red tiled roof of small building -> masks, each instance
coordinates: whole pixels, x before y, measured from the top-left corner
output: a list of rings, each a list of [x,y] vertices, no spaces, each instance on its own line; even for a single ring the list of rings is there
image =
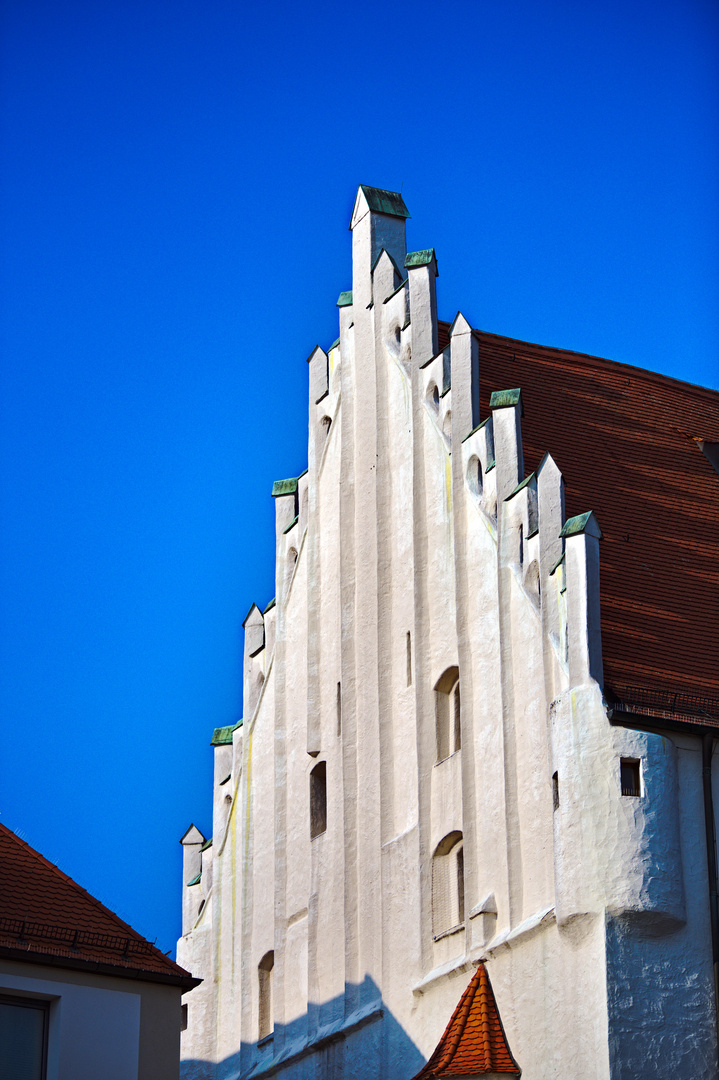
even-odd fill
[[[632,712],[719,727],[719,561],[716,557],[717,522],[719,518],[719,476],[697,442],[719,442],[719,393],[621,363],[475,331],[479,346],[481,418],[488,416],[491,391],[521,387],[525,414],[522,423],[525,474],[537,468],[545,452],[549,452],[565,478],[567,518],[594,509],[602,530],[600,573],[605,688]],[[449,324],[440,324],[440,349],[447,345]]]
[[[165,955],[68,876],[5,826],[0,823],[0,957],[79,969],[86,969],[151,981],[170,983],[189,989],[199,981]]]
[[[511,1053],[502,1026],[485,963],[480,963],[462,996],[435,1050],[426,1064],[412,1080],[427,1080],[431,1078],[501,1074],[518,1076],[520,1071]]]

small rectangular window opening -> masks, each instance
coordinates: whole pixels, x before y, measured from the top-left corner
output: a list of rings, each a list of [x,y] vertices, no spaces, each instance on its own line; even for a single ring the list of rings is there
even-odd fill
[[[342,710],[341,687],[341,682],[337,682],[336,708],[337,736],[341,736],[342,728]]]
[[[188,1024],[188,1004],[181,1004],[181,1019],[180,1030],[183,1031],[187,1030]]]
[[[621,761],[621,791],[623,796],[636,797],[641,797],[640,761],[636,759],[623,759]]]
[[[560,802],[558,774],[556,771],[552,777],[553,810],[556,811],[559,807]]]
[[[412,686],[412,668],[411,645],[411,632],[408,631],[406,637],[406,652],[407,674],[407,686]]]

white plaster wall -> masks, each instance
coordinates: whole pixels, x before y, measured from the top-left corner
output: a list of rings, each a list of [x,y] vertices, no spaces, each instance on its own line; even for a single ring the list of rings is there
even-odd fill
[[[188,1080],[205,1080],[213,1075],[217,1047],[216,1042],[216,991],[213,960],[215,953],[211,919],[212,905],[208,905],[203,912],[198,925],[178,941],[177,962],[196,977],[203,980],[200,985],[184,995],[182,1000],[188,1009],[188,1026],[181,1034],[181,1058],[183,1062],[183,1076]]]
[[[208,981],[188,996],[192,1027],[182,1047],[218,1064],[218,1077],[410,1077],[437,1043],[479,957],[485,955],[510,1045],[527,1079],[700,1076],[715,1048],[697,745],[610,726],[597,681],[596,538],[573,536],[568,564],[548,576],[562,547],[563,481],[555,463],[545,461],[538,480],[504,502],[523,475],[519,405],[500,408],[462,443],[457,432],[470,414],[464,394],[477,394],[469,328],[458,318],[449,351],[421,367],[410,346],[432,339],[431,297],[415,287],[421,323],[413,337],[407,286],[383,302],[400,281],[390,258],[382,254],[370,279],[370,267],[383,242],[397,262],[404,254],[404,223],[373,219],[359,197],[353,237],[353,304],[340,309],[340,346],[329,351],[327,395],[310,401],[308,463],[300,521],[284,536],[295,503],[277,506],[277,607],[265,617],[265,648],[252,663],[267,675],[258,706],[233,741],[232,807],[216,798],[212,901],[182,946],[186,965]],[[465,838],[465,926],[435,942],[432,936],[431,856],[440,839],[457,829]],[[433,687],[445,669],[459,665],[462,696],[462,750],[437,764]],[[274,1036],[257,1048],[258,960],[274,947]],[[319,760],[327,762],[328,824],[325,834],[309,837],[309,772]],[[640,757],[645,781],[641,800],[620,795],[620,757]],[[300,553],[292,582],[286,582],[285,557],[290,545]],[[482,463],[482,491],[467,474],[473,456]],[[559,775],[560,808],[552,804],[552,772]],[[540,569],[541,596],[531,580],[535,562]],[[447,388],[450,352],[457,385]],[[407,631],[411,636],[411,682],[407,670]],[[342,687],[341,727],[337,716],[337,683]],[[524,535],[524,559],[519,558],[519,524]]]
[[[625,1080],[640,1075],[647,1080],[657,1080],[669,1076],[681,1079],[716,1076],[717,1045],[709,914],[700,739],[677,734],[671,740],[675,753],[678,788],[681,793],[679,807],[680,855],[685,886],[686,922],[654,927],[635,917],[608,918],[606,936],[610,1058],[612,1080]],[[667,737],[654,734],[649,738],[665,741]],[[639,734],[626,732],[633,740]]]

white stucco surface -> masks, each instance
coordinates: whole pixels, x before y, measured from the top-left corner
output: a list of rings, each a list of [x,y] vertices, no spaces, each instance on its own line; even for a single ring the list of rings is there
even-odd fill
[[[433,1051],[480,957],[485,957],[504,1027],[524,1080],[689,1080],[712,1075],[716,1036],[699,738],[612,726],[603,698],[600,620],[601,526],[593,516],[564,537],[564,482],[549,447],[535,477],[524,477],[521,397],[500,396],[487,417],[479,417],[480,355],[468,322],[458,314],[446,349],[438,353],[435,256],[405,271],[405,220],[374,210],[360,190],[352,217],[352,302],[339,307],[340,344],[309,356],[308,471],[276,493],[276,605],[246,620],[243,721],[230,746],[216,746],[213,845],[200,853],[201,883],[184,889],[179,962],[206,981],[186,996],[189,1026],[181,1041],[184,1077],[379,1078],[409,1080]],[[437,697],[459,671],[458,726],[451,728],[449,753],[438,755],[437,714],[456,706]],[[311,837],[310,776],[319,764],[326,770],[326,830]],[[260,965],[272,951],[272,1034],[260,1039]],[[642,792],[636,797],[621,794],[621,759],[639,762]],[[437,863],[449,837],[454,859]],[[442,896],[455,917],[437,911]]]

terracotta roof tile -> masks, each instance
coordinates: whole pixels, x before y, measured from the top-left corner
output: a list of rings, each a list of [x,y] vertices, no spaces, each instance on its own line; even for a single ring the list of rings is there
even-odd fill
[[[113,969],[115,974],[179,984],[188,989],[198,981],[138,933],[68,876],[10,830],[0,823],[0,955],[76,968]]]
[[[484,1075],[488,1073],[518,1076],[520,1071],[511,1053],[503,1029],[485,963],[480,963],[462,996],[435,1050],[426,1064],[415,1076],[413,1080],[426,1080],[437,1077]]]
[[[719,393],[613,361],[475,331],[479,346],[481,418],[488,416],[491,391],[521,386],[525,414],[522,423],[525,472],[535,469],[548,450],[566,480],[566,517],[594,509],[602,530],[601,567],[602,634],[605,689],[640,713],[719,726],[719,561],[716,557],[716,536],[719,517],[719,476],[699,446],[699,440],[719,441]],[[449,324],[440,323],[440,348],[448,342]]]

